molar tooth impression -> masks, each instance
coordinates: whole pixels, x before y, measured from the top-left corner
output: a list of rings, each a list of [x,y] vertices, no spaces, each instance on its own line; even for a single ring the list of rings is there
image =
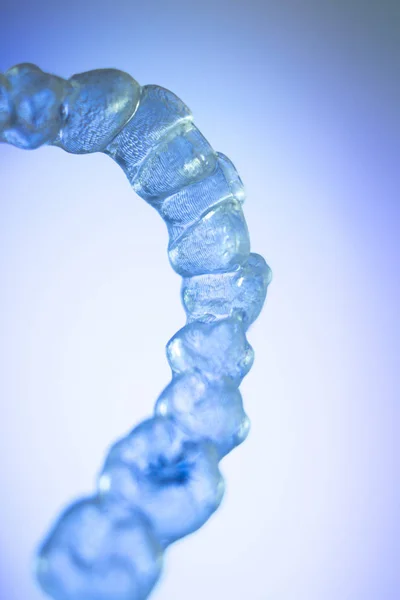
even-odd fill
[[[188,107],[173,93],[159,86],[153,85],[142,86],[139,106],[134,115],[108,146],[104,151],[110,156],[121,166],[132,183],[135,179],[138,168],[165,137],[171,134],[172,130],[192,121],[192,116]]]
[[[148,201],[169,195],[192,183],[201,180],[215,170],[217,158],[211,147],[199,131],[193,124],[174,130],[172,135],[165,141],[160,143],[155,150],[147,159],[132,182],[134,191],[140,196]]]
[[[79,501],[66,510],[41,547],[37,561],[37,577],[44,590],[53,597],[65,600],[145,600],[160,574],[162,557],[162,549],[144,516],[139,511],[128,511],[113,503],[108,503],[97,497],[93,497]]]
[[[271,280],[272,274],[270,268],[259,254],[250,254],[246,262],[237,269],[233,271],[221,274],[207,274],[184,278],[182,284],[182,300],[189,322],[197,320],[207,322],[225,318],[237,314],[242,320],[246,330],[259,315],[265,300],[268,286]]]
[[[169,258],[172,266],[176,272],[183,276],[200,275],[198,274],[224,272],[234,270],[244,263],[250,252],[250,244],[248,230],[240,204],[235,198],[223,202],[211,208],[200,220],[187,230],[175,241],[169,247]]]
[[[122,168],[135,192],[155,208],[166,223],[169,237],[168,256],[173,269],[183,277],[181,296],[188,322],[167,343],[167,357],[173,377],[156,402],[154,414],[112,445],[99,475],[96,495],[78,501],[65,510],[41,545],[36,562],[37,583],[54,600],[146,600],[160,575],[163,553],[167,545],[199,529],[221,504],[225,483],[219,469],[219,460],[248,437],[249,423],[238,386],[253,364],[254,353],[245,334],[262,309],[272,272],[261,255],[250,253],[250,239],[242,207],[245,197],[244,186],[231,160],[214,150],[194,124],[191,111],[175,94],[157,85],[140,86],[130,75],[116,69],[100,69],[74,75],[67,80],[44,72],[36,66],[25,62],[0,75],[0,141],[30,150],[49,143],[74,154],[104,152]]]
[[[99,480],[100,493],[116,498],[133,507],[139,507],[148,517],[158,538],[163,544],[167,544],[196,530],[207,520],[220,504],[223,493],[223,481],[218,469],[218,457],[215,447],[211,444],[200,444],[192,441],[180,431],[173,421],[162,417],[155,417],[139,425],[132,433],[112,447]]]
[[[64,102],[64,107],[67,117],[61,128],[56,144],[65,150],[72,153],[89,153],[104,150],[117,133],[134,114],[139,102],[140,86],[134,79],[124,72],[113,69],[100,69],[74,75],[69,81],[70,85],[69,92]]]
[[[235,385],[229,379],[209,380],[197,370],[173,378],[160,396],[156,404],[156,414],[171,417],[192,439],[201,440],[210,440],[216,445],[220,459],[247,438],[249,427],[249,420],[244,411],[241,394]]]
[[[173,372],[179,374],[196,369],[214,378],[224,377],[229,378],[238,386],[253,364],[254,354],[253,349],[247,341],[242,323],[236,319],[230,318],[214,323],[193,322],[187,325],[175,334],[167,345],[167,358]]]
[[[60,128],[62,121],[60,110],[61,105],[70,86],[66,81],[56,76],[45,73],[34,65],[26,63],[13,67],[6,72],[4,85],[0,80],[0,88],[8,87],[8,102],[13,108],[12,119],[10,114],[5,120],[4,129],[0,140],[12,144],[22,149],[34,149],[44,144],[51,143],[55,138]],[[11,108],[1,111],[1,105],[5,102],[0,100],[0,115],[9,112]]]

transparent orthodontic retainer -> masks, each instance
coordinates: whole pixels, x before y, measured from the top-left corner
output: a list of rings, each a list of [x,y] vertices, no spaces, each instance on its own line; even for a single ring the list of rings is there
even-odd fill
[[[19,64],[0,76],[0,140],[26,150],[49,144],[74,154],[104,152],[122,167],[134,191],[156,209],[166,223],[169,236],[168,255],[172,268],[183,278],[181,295],[188,322],[167,342],[167,357],[173,377],[157,399],[153,416],[136,426],[127,436],[117,441],[110,449],[98,479],[96,493],[66,508],[41,546],[35,563],[37,580],[44,591],[55,600],[145,600],[160,576],[163,554],[168,545],[200,528],[218,507],[223,497],[224,485],[218,462],[246,438],[250,423],[244,411],[239,385],[252,366],[254,354],[245,332],[261,312],[272,273],[262,256],[250,252],[249,235],[242,208],[245,197],[243,184],[233,164],[225,155],[214,151],[195,125],[189,108],[171,92],[154,84],[141,87],[130,75],[115,69],[100,69],[78,74],[67,80],[44,72],[33,64]]]

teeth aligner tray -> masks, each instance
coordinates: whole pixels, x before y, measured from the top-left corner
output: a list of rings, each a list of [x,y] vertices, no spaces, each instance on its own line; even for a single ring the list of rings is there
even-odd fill
[[[272,275],[262,256],[251,252],[248,231],[242,210],[245,197],[242,181],[228,157],[214,151],[194,124],[189,108],[170,91],[155,85],[140,86],[130,75],[115,69],[100,69],[78,74],[67,80],[44,72],[32,64],[19,64],[0,76],[0,141],[25,149],[34,149],[47,143],[76,154],[103,152],[120,164],[135,191],[157,210],[167,225],[169,236],[168,256],[173,269],[182,276],[182,299],[188,322],[167,344],[167,358],[172,370],[172,380],[157,399],[153,416],[141,423],[111,447],[99,476],[96,494],[73,503],[61,516],[39,550],[35,571],[41,588],[55,600],[142,600],[147,598],[160,575],[163,553],[168,545],[202,526],[219,506],[225,486],[217,463],[248,436],[249,426],[238,387],[252,366],[254,353],[246,338],[246,331],[260,313]]]

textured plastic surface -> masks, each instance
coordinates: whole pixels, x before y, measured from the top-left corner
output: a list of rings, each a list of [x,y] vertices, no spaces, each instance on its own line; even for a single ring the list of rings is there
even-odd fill
[[[108,144],[115,136],[116,132],[124,126],[128,119],[132,117],[138,105],[140,92],[140,85],[126,73],[113,69],[102,69],[78,74],[70,78],[70,89],[63,103],[64,121],[55,144],[67,151],[73,153],[86,153],[104,150]]]
[[[222,274],[206,274],[201,276],[185,278],[182,283],[182,300],[189,322],[196,321],[202,321],[207,322],[225,318],[234,315],[241,319],[246,330],[259,315],[265,300],[268,286],[271,280],[272,272],[261,255],[251,253],[244,264],[237,270]]]

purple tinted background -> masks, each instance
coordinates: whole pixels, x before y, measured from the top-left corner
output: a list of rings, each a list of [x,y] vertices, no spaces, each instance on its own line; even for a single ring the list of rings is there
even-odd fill
[[[157,83],[176,91],[192,108],[198,125],[215,148],[231,157],[246,183],[248,199],[245,207],[254,250],[265,255],[275,274],[266,309],[248,336],[256,351],[256,364],[242,387],[253,426],[249,440],[222,463],[228,489],[223,507],[202,531],[174,546],[168,553],[164,578],[153,599],[352,600],[394,600],[400,598],[398,460],[399,282],[399,66],[400,6],[398,2],[325,1],[169,2],[2,1],[0,16],[0,71],[25,60],[64,76],[97,67],[117,67],[131,73],[141,83]],[[179,301],[179,279],[170,269],[166,255],[167,232],[154,211],[132,193],[122,172],[104,155],[72,156],[50,147],[30,152],[0,146],[0,485],[0,598],[38,600],[42,597],[31,580],[30,567],[34,548],[61,507],[78,495],[89,493],[108,444],[148,413],[169,376],[163,345],[185,320]]]

